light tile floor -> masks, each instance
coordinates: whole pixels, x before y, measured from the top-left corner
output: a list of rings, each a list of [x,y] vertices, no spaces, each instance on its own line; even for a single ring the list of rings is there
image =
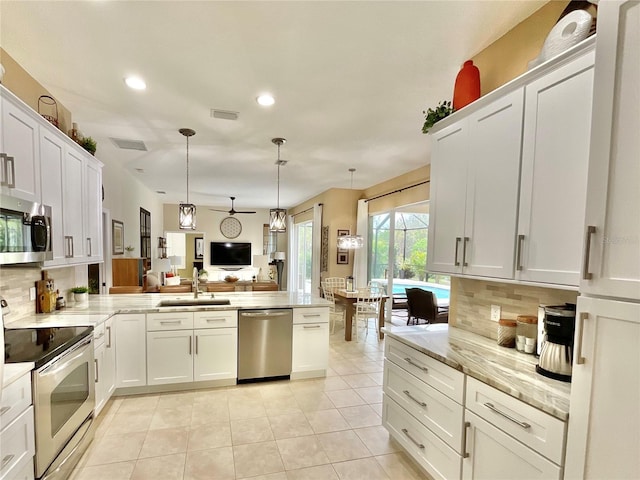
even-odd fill
[[[323,379],[285,381],[174,393],[119,397],[113,398],[101,413],[95,439],[79,463],[71,480],[200,480],[235,479],[248,478],[270,480],[336,480],[379,479],[408,480],[428,478],[401,450],[381,425],[382,401],[383,341],[378,341],[373,331],[359,336],[359,341],[344,342],[344,330],[338,330],[331,336],[328,376]]]

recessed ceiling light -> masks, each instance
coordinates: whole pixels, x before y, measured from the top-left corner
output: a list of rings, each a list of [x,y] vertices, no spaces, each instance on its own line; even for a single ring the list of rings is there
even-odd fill
[[[134,76],[129,76],[124,79],[125,82],[127,86],[133,89],[138,90],[145,90],[146,88],[146,84],[145,82],[142,78]]]
[[[266,94],[262,94],[256,98],[257,103],[263,106],[270,106],[274,104],[275,103],[275,99],[274,98],[271,94],[265,93]]]

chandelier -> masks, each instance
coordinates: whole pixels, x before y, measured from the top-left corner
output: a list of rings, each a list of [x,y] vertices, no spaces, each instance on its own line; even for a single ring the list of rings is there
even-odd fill
[[[187,198],[186,203],[180,203],[179,208],[179,228],[184,229],[195,230],[196,226],[196,205],[189,203],[189,137],[195,135],[195,131],[188,128],[181,128],[178,132],[186,137],[186,170],[187,192]]]
[[[343,249],[356,249],[364,247],[364,238],[360,235],[348,234],[350,235],[344,235],[338,236],[337,247]],[[353,175],[356,170],[355,168],[350,168],[349,171],[351,175],[351,190],[353,190]]]
[[[277,167],[277,208],[270,210],[269,231],[277,233],[286,233],[286,210],[279,207],[279,197],[280,175],[280,167],[286,165],[287,161],[280,159],[280,146],[285,143],[286,139],[277,137],[272,139],[272,143],[276,144],[278,148],[278,155],[276,163]]]

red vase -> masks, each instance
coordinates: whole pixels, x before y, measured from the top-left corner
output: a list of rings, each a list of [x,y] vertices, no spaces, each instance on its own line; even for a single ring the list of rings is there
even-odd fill
[[[456,77],[453,99],[453,108],[457,111],[480,97],[480,78],[478,68],[473,65],[473,60],[467,60]]]

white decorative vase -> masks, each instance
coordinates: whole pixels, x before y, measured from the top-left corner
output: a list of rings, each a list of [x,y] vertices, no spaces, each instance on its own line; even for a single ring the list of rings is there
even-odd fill
[[[88,293],[86,292],[84,293],[74,293],[74,299],[76,303],[80,304],[88,302]]]

